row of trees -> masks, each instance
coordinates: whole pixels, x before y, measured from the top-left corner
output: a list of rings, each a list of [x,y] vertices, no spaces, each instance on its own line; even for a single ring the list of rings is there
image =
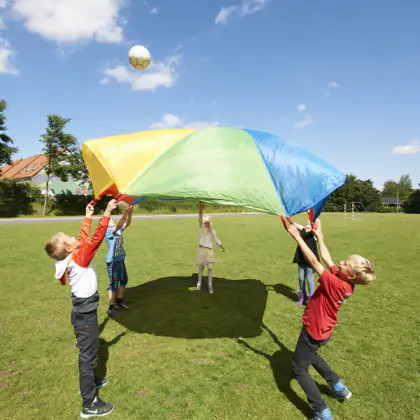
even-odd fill
[[[40,141],[43,145],[42,151],[47,157],[48,163],[44,170],[46,177],[46,192],[43,207],[43,214],[47,213],[49,193],[49,184],[52,177],[58,177],[64,182],[68,181],[70,177],[76,181],[90,183],[89,175],[83,159],[81,150],[76,137],[64,131],[70,120],[56,115],[48,115],[46,132],[41,135]],[[345,203],[356,202],[363,203],[364,208],[368,211],[386,211],[381,198],[399,196],[399,200],[406,212],[420,213],[420,184],[418,190],[414,190],[412,180],[408,174],[402,175],[399,181],[389,180],[385,182],[382,192],[375,188],[372,180],[361,180],[354,175],[350,174],[346,183],[332,194],[328,200],[325,211],[339,212],[343,210]],[[13,140],[6,134],[7,128],[5,124],[6,118],[4,114],[7,108],[7,104],[4,100],[0,100],[0,166],[11,163],[13,155],[18,152],[18,148],[14,146]],[[16,185],[0,186],[0,197],[3,197],[3,205],[12,205],[14,193],[15,197],[28,195],[26,199],[21,199],[27,206],[30,201],[38,198],[37,194],[32,187],[24,187],[19,189]],[[9,194],[10,203],[4,197]],[[70,199],[66,196],[65,203]],[[79,200],[83,205],[85,200]]]
[[[62,182],[67,182],[70,177],[76,181],[89,182],[89,175],[83,159],[82,154],[77,138],[73,135],[65,132],[65,127],[71,120],[55,115],[48,115],[46,131],[41,137],[40,141],[43,145],[42,151],[47,158],[48,162],[44,170],[46,177],[46,193],[44,199],[43,214],[46,214],[49,196],[49,184],[52,177],[58,177]],[[0,166],[12,163],[12,156],[18,152],[18,148],[14,146],[13,140],[6,134],[7,128],[5,124],[6,118],[4,113],[7,108],[7,104],[5,100],[0,100]]]
[[[356,206],[358,210],[362,210],[383,212],[386,211],[382,198],[385,197],[399,197],[399,202],[403,210],[408,213],[420,213],[420,184],[418,189],[413,189],[413,184],[409,175],[405,174],[401,176],[399,181],[389,180],[385,182],[382,191],[374,187],[372,179],[362,180],[351,174],[349,174],[346,183],[332,194],[329,198],[324,211],[335,211],[333,212],[343,211],[345,203],[350,204],[351,202],[362,203],[363,207]],[[390,208],[391,212],[396,209]]]

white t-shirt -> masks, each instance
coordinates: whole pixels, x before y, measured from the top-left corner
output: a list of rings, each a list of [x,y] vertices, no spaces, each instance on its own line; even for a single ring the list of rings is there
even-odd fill
[[[216,231],[211,227],[210,233],[206,235],[203,232],[203,216],[201,213],[199,216],[200,231],[199,232],[199,245],[212,249],[213,247],[213,239],[219,247],[220,246],[223,245],[222,244],[218,237],[217,238]]]

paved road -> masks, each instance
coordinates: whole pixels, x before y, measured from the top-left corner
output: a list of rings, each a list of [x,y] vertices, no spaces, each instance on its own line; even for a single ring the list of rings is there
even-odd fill
[[[22,218],[0,219],[0,224],[37,224],[54,223],[75,222],[79,222],[83,221],[83,217],[56,217],[52,218]],[[158,220],[163,219],[186,218],[198,218],[197,214],[170,214],[166,215],[133,215],[132,220]],[[261,215],[261,213],[251,213],[214,213],[210,214],[214,217],[245,216],[254,216]],[[98,220],[101,218],[95,215],[92,220]],[[119,217],[116,214],[115,217]]]

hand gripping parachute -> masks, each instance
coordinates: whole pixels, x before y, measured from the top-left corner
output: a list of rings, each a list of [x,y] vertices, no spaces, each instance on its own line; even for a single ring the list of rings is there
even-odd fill
[[[322,211],[330,194],[346,182],[346,176],[318,157],[295,144],[268,133],[234,128],[220,127],[197,130],[181,128],[154,130],[90,140],[83,144],[83,156],[90,175],[96,201],[107,193],[128,203],[136,203],[147,197],[198,201],[243,207],[256,211],[280,216],[286,228],[285,218],[290,218],[296,214],[308,211],[312,220],[316,219]]]

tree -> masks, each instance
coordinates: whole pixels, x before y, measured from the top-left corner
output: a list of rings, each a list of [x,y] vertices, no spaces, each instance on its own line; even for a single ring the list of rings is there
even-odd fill
[[[12,139],[5,133],[7,129],[5,125],[6,117],[3,115],[7,107],[7,102],[4,100],[0,100],[0,166],[7,164],[12,164],[12,155],[18,152],[18,148],[12,146],[14,143]]]
[[[409,174],[405,174],[400,177],[399,186],[399,188],[404,191],[411,192],[413,188],[412,187],[412,181]]]
[[[80,148],[75,152],[74,157],[75,161],[77,161],[77,166],[78,170],[73,174],[73,178],[78,181],[82,184],[87,185],[87,189],[91,191],[93,191],[92,184],[87,167],[84,161],[82,153],[82,151]]]
[[[399,183],[393,180],[389,180],[384,183],[384,187],[382,192],[384,197],[395,197],[398,195],[401,202],[403,202],[406,200],[413,190],[412,185],[412,181],[409,174],[405,174],[400,177]]]
[[[0,180],[0,217],[14,217],[25,214],[32,214],[34,210],[32,206],[33,203],[41,198],[41,191],[37,186],[33,185],[29,182],[22,182],[15,180]]]
[[[47,156],[48,162],[44,170],[46,175],[46,188],[44,202],[43,214],[45,215],[46,211],[49,192],[49,185],[50,179],[54,176],[58,177],[61,181],[66,182],[71,177],[77,178],[81,170],[80,154],[80,150],[76,137],[70,134],[64,133],[64,127],[72,120],[63,118],[57,115],[48,115],[48,125],[45,133],[40,141],[44,144],[43,152]]]
[[[407,213],[415,213],[419,214],[420,212],[420,189],[418,189],[413,192],[409,195],[407,200],[404,204],[404,211]],[[420,188],[420,183],[419,186]]]
[[[381,202],[380,191],[373,186],[373,181],[369,179],[365,180],[358,179],[355,175],[349,174],[347,177],[346,183],[334,192],[329,198],[324,211],[343,211],[344,203],[357,202],[361,202],[368,211],[377,211],[381,206]]]
[[[383,191],[382,192],[384,197],[396,197],[397,195],[397,191],[399,190],[399,186],[398,183],[392,180],[389,180],[384,183]]]

